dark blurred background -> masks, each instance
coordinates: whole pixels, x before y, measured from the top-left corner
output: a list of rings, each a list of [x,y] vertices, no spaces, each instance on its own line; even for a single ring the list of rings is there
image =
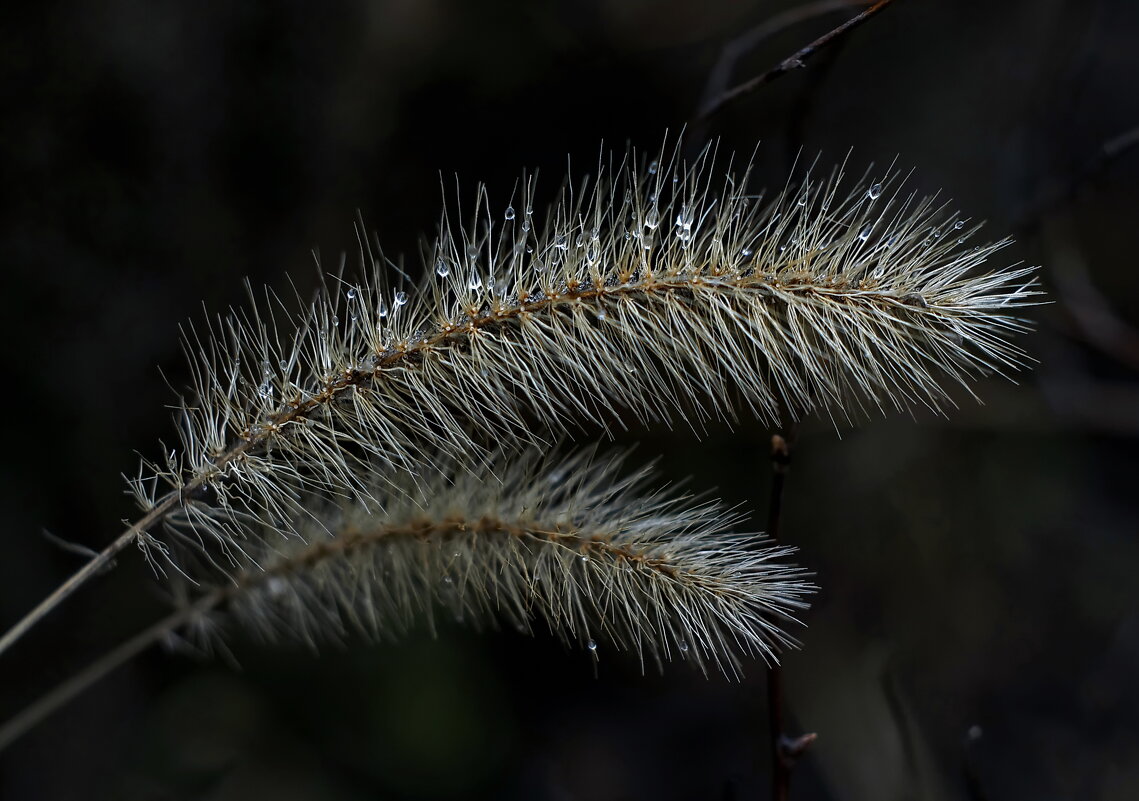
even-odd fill
[[[888,415],[849,431],[815,419],[803,425],[787,490],[785,533],[822,587],[784,671],[794,728],[821,734],[795,773],[795,799],[1139,799],[1139,492],[1139,224],[1139,153],[1115,138],[1139,125],[1139,5],[1127,0],[900,0],[807,66],[735,103],[697,132],[748,154],[760,140],[757,170],[768,186],[780,185],[798,148],[822,161],[916,167],[910,186],[949,197],[968,215],[989,220],[988,235],[1019,239],[1001,258],[1038,264],[1053,304],[1031,311],[1039,330],[1021,342],[1041,364],[1017,384],[989,380],[950,417]],[[176,329],[183,321],[245,301],[242,283],[312,286],[314,248],[328,261],[354,252],[357,209],[389,253],[414,255],[439,218],[440,182],[486,183],[502,205],[523,167],[539,168],[551,196],[570,157],[584,171],[600,146],[653,148],[691,119],[714,61],[725,43],[796,4],[785,2],[602,0],[482,0],[229,4],[110,0],[9,6],[0,25],[0,262],[3,272],[4,455],[0,485],[0,618],[6,627],[82,563],[40,533],[99,548],[134,514],[120,477],[174,436],[166,405],[186,380]],[[330,648],[319,659],[299,649],[232,642],[240,668],[152,650],[114,674],[0,756],[0,796],[13,799],[767,799],[765,671],[756,663],[738,684],[679,665],[643,678],[635,660],[602,650],[599,662],[549,641],[452,629],[397,646]],[[91,584],[0,662],[0,717],[9,714],[162,611],[162,592],[136,552],[124,552],[115,571]],[[645,459],[662,453],[666,474],[754,509],[757,529],[766,511],[768,431],[749,423],[696,440],[683,433],[635,432]],[[739,80],[770,66],[855,12],[814,17],[764,40],[737,64]]]

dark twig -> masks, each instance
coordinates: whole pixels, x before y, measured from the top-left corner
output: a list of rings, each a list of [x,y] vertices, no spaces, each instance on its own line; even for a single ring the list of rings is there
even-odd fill
[[[1080,188],[1100,175],[1117,160],[1139,146],[1139,124],[1105,141],[1091,158],[1071,178],[1043,193],[1021,214],[1014,226],[1021,229],[1030,230],[1038,226],[1046,214],[1067,203],[1073,199]]]
[[[772,758],[772,796],[775,801],[788,801],[791,773],[798,759],[817,738],[817,734],[809,733],[794,738],[786,734],[781,667],[774,665],[768,669],[768,706],[769,728]],[[771,454],[773,471],[768,519],[767,534],[774,542],[779,543],[781,524],[781,513],[785,480],[790,464],[791,450],[795,434],[795,423],[790,423],[785,430],[786,437],[776,434],[771,437]]]
[[[724,55],[710,77],[703,102],[696,116],[697,121],[706,119],[734,100],[753,91],[791,71],[804,67],[807,61],[819,51],[878,13],[893,2],[893,0],[879,0],[868,8],[794,53],[769,70],[735,87],[723,89],[711,97],[707,96],[720,82],[727,83],[721,66],[725,59]],[[752,38],[757,41],[770,33],[762,29],[766,26],[760,26],[761,36]],[[727,62],[728,68],[739,57],[738,53]],[[771,31],[778,30],[790,23],[785,23],[778,27],[772,26]],[[809,16],[821,14],[816,8]],[[768,25],[781,18],[774,18]],[[800,18],[792,18],[792,24]]]
[[[698,116],[728,89],[736,65],[740,59],[767,39],[802,22],[852,7],[869,5],[869,0],[821,0],[792,8],[768,18],[723,45],[716,63],[709,73],[697,110]]]
[[[988,801],[988,796],[983,787],[973,756],[974,748],[983,735],[980,726],[974,725],[969,729],[964,740],[962,748],[962,770],[966,785],[967,794],[970,801]]]

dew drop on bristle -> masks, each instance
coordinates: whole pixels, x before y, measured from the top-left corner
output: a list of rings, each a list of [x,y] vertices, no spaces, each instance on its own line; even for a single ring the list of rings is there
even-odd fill
[[[449,266],[445,260],[440,259],[436,262],[435,271],[439,277],[445,277],[449,275],[450,270]]]
[[[881,196],[883,188],[881,183],[875,183],[868,188],[867,195],[870,200],[875,200]]]
[[[596,652],[598,645],[594,640],[590,639],[587,643],[587,648],[592,652]]]
[[[648,169],[649,174],[653,174],[655,175],[658,171],[659,166],[658,162],[654,160],[649,164]]]
[[[872,224],[867,224],[859,231],[858,238],[862,241],[868,240],[872,232],[873,226]]]
[[[590,240],[586,252],[585,256],[587,264],[591,266],[599,260],[600,252],[600,247],[598,239],[595,238]]]
[[[654,229],[659,225],[659,212],[656,206],[654,204],[648,211],[645,216],[644,222],[645,228]]]
[[[353,287],[347,290],[346,296],[349,301],[353,301],[357,298],[358,292],[357,287]]]
[[[408,301],[408,296],[406,292],[402,291],[397,291],[393,298],[393,305],[397,307],[405,305]]]
[[[513,206],[508,206],[505,211],[504,216],[507,221],[514,220],[516,215]]]

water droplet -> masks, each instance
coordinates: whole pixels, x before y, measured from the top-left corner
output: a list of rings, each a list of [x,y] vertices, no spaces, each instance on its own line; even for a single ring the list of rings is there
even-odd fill
[[[288,368],[288,363],[285,359],[281,359],[279,363],[279,366],[281,370],[287,370]]]
[[[655,174],[658,172],[659,166],[658,162],[655,160],[649,164],[648,169],[649,174]]]
[[[679,228],[690,229],[693,221],[693,210],[687,205],[682,205],[681,209],[676,218],[675,225]]]
[[[659,213],[655,203],[647,212],[644,219],[644,226],[650,229],[655,229],[659,224]]]
[[[388,309],[384,301],[380,300],[378,305],[377,312],[378,316],[382,318],[388,316]]]
[[[592,265],[597,261],[600,255],[600,250],[599,241],[595,238],[590,240],[590,242],[587,248],[585,257],[588,265]]]
[[[479,254],[479,248],[475,245],[468,245],[466,250],[466,254],[469,259],[474,260],[478,258]]]
[[[262,398],[268,400],[272,399],[274,395],[274,391],[272,383],[267,380],[262,382],[258,388],[258,395]]]
[[[741,256],[744,258],[748,258],[752,256],[753,251],[749,248],[744,248],[741,252]]]
[[[352,287],[347,291],[346,295],[348,300],[351,301],[355,300],[358,294],[358,291],[356,287]]]
[[[685,653],[689,651],[689,646],[687,642],[681,641],[678,646],[680,651]]]
[[[872,200],[875,200],[881,196],[883,188],[881,183],[875,183],[870,186],[867,192],[868,197]]]
[[[960,230],[964,227],[965,223],[963,220],[957,220],[952,227],[956,230]]]
[[[401,306],[405,305],[408,301],[408,297],[405,291],[397,291],[393,298],[393,306]]]
[[[560,234],[555,237],[554,246],[561,250],[566,250],[568,246],[566,235]]]
[[[595,652],[597,650],[598,646],[594,640],[590,639],[587,643],[587,647],[591,652]]]
[[[512,206],[508,206],[505,211],[504,215],[505,219],[509,221],[515,219],[515,211]]]
[[[868,223],[859,231],[858,238],[862,241],[866,241],[870,236],[873,228],[873,224]]]
[[[482,279],[478,271],[472,270],[468,285],[469,289],[474,290],[480,289],[482,285]]]
[[[607,318],[607,313],[604,311],[599,311],[597,315],[597,321],[605,321]]]
[[[533,212],[533,207],[528,205],[525,210],[525,215],[528,217],[532,216]]]
[[[449,585],[453,583],[453,579],[449,576],[444,576],[442,580],[443,584]]]
[[[528,218],[523,221],[521,228],[523,232],[529,232],[531,228],[531,224]]]
[[[436,274],[441,277],[445,277],[449,274],[450,268],[446,261],[442,259],[440,259],[436,262],[435,269]]]
[[[797,201],[797,205],[801,207],[805,206],[807,203],[807,198],[805,194],[800,195]]]

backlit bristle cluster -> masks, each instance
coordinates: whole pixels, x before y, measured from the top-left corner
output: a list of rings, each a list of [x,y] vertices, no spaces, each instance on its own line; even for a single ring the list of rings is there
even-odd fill
[[[289,318],[274,295],[186,337],[197,385],[182,410],[182,447],[133,483],[143,507],[154,506],[167,482],[181,497],[170,528],[195,540],[209,535],[238,548],[247,520],[286,526],[306,494],[314,490],[368,501],[375,483],[430,472],[434,453],[471,464],[487,440],[521,448],[582,422],[608,427],[622,420],[682,422],[698,430],[711,418],[734,418],[740,405],[765,422],[817,412],[842,420],[879,408],[944,407],[947,385],[1020,367],[1024,355],[1008,338],[1026,326],[1016,313],[1034,299],[1029,267],[984,269],[985,262],[1002,244],[968,245],[974,226],[928,201],[901,194],[892,175],[845,188],[842,173],[788,188],[767,203],[748,193],[748,174],[717,179],[710,153],[690,165],[674,160],[601,162],[593,179],[577,191],[568,188],[542,221],[534,214],[531,180],[507,209],[491,212],[481,189],[470,227],[445,218],[418,283],[368,255],[358,280],[333,279],[299,317]]]
[[[439,610],[454,620],[479,627],[504,624],[524,632],[545,631],[594,651],[607,646],[629,651],[656,663],[679,658],[735,675],[741,655],[771,659],[792,641],[782,630],[811,590],[801,571],[778,561],[791,550],[769,545],[761,535],[728,533],[740,516],[715,502],[701,502],[679,492],[652,488],[649,468],[627,473],[620,457],[542,457],[528,450],[521,454],[498,453],[490,460],[501,481],[485,482],[460,465],[450,465],[418,485],[405,474],[401,486],[374,488],[386,511],[381,514],[357,504],[339,507],[299,527],[303,537],[280,541],[265,540],[251,549],[206,619],[213,624],[235,621],[266,639],[298,639],[316,645],[354,633],[377,639],[389,639],[425,623],[433,627]]]

